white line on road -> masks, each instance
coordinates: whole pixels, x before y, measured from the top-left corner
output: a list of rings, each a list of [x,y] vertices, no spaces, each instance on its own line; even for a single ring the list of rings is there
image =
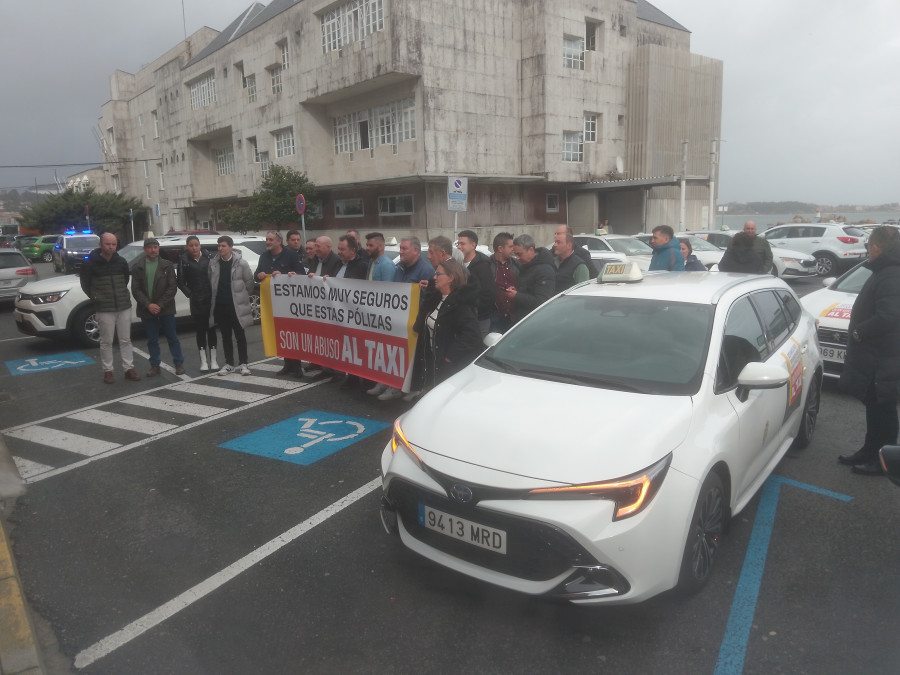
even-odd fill
[[[382,479],[378,477],[299,524],[266,543],[214,575],[203,581],[161,606],[79,653],[74,660],[75,668],[84,668],[109,654],[116,649],[126,644],[222,586],[242,573],[373,491],[382,484]]]
[[[185,374],[178,376],[175,371],[175,368],[171,366],[166,363],[161,361],[160,368],[164,369],[179,378],[185,380],[190,380],[191,376]],[[149,354],[144,352],[136,347],[133,347],[133,351],[136,355],[140,356],[149,360]]]
[[[43,473],[52,469],[53,467],[16,456],[13,456],[12,458],[18,470],[19,475],[22,479],[27,481],[31,476]]]
[[[202,418],[222,413],[228,410],[223,408],[198,404],[194,404],[176,400],[146,395],[137,395],[122,402],[124,403],[161,411],[172,412]]]
[[[178,427],[176,425],[95,409],[76,412],[67,418],[108,427],[128,430],[147,435],[151,435]]]
[[[253,392],[226,387],[191,383],[172,386],[172,390],[176,391],[222,399],[245,402],[253,402],[268,397],[268,394]]]
[[[255,385],[285,389],[292,389],[302,385],[303,383],[295,379],[294,381],[281,380],[272,378],[253,376],[236,376],[232,375],[229,379],[235,380],[239,380],[241,384]]]
[[[98,439],[37,425],[18,430],[6,433],[6,435],[23,440],[34,442],[42,445],[61,449],[89,457],[119,447],[120,443],[104,441]]]

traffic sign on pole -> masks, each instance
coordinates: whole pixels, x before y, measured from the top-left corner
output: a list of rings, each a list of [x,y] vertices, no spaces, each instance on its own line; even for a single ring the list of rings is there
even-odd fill
[[[467,211],[467,202],[468,180],[466,177],[456,176],[450,176],[448,179],[448,210],[457,212],[461,211],[463,212]]]
[[[306,202],[303,194],[297,194],[295,202],[295,206],[298,214],[303,215],[306,209]]]

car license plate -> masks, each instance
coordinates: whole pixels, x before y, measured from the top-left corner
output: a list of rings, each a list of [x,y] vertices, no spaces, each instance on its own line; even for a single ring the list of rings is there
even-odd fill
[[[418,504],[418,519],[421,526],[464,542],[502,554],[506,554],[506,548],[507,536],[505,531],[479,524],[463,518],[434,509],[424,504]]]
[[[14,284],[14,280],[0,280],[0,287],[4,287],[11,286]]]
[[[830,347],[821,347],[822,358],[831,361],[843,363],[845,358],[845,349],[834,348]]]

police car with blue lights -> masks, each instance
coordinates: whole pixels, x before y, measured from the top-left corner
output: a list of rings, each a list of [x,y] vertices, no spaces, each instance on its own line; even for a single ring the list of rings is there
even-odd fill
[[[790,447],[808,446],[816,425],[823,371],[813,318],[802,309],[794,292],[782,281],[769,276],[716,273],[645,273],[632,262],[607,264],[598,279],[582,283],[552,298],[503,335],[490,334],[485,341],[490,346],[475,362],[428,393],[398,420],[380,461],[383,480],[382,523],[410,549],[447,568],[522,593],[560,597],[579,604],[636,603],[675,587],[695,593],[709,581],[728,521],[745,507]]]

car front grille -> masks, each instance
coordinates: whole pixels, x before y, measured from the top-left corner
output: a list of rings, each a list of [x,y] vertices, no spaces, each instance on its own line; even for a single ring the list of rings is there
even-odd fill
[[[816,267],[816,263],[815,259],[810,259],[812,260],[801,260],[800,262],[803,267],[807,268],[812,269]]]
[[[848,332],[845,330],[836,329],[824,327],[819,327],[817,333],[820,343],[825,343],[831,345],[837,345],[846,347],[848,343]]]
[[[541,522],[484,509],[477,506],[462,506],[441,495],[430,492],[396,477],[390,485],[387,497],[410,534],[420,541],[449,555],[476,565],[519,578],[538,581],[551,579],[575,566],[590,566],[600,564],[569,535],[556,527]],[[507,553],[503,554],[475,546],[421,526],[418,520],[418,507],[420,503],[461,518],[505,531],[507,536]]]

